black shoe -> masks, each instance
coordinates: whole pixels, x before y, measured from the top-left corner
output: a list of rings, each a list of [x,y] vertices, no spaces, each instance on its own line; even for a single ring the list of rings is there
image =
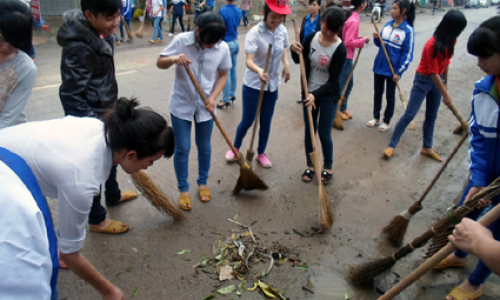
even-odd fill
[[[231,102],[232,103],[237,99],[234,97],[229,97],[229,99]]]
[[[228,101],[227,103],[225,102],[221,101],[217,104],[217,108],[222,108],[220,109],[224,108],[227,108],[230,104]]]
[[[314,177],[315,173],[314,171],[308,168],[307,168],[302,175],[302,176],[301,180],[308,183],[312,181]]]
[[[322,171],[321,174],[322,180],[321,180],[324,185],[325,183],[325,185],[329,183],[332,178],[333,174],[333,173],[331,174],[326,171]]]

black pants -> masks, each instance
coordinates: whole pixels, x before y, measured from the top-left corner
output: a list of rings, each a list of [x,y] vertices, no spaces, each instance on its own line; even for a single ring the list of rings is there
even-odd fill
[[[380,113],[382,106],[382,98],[384,91],[384,83],[386,82],[387,91],[386,92],[387,106],[385,110],[383,122],[389,124],[394,113],[395,103],[395,97],[396,83],[392,79],[392,77],[388,77],[374,73],[374,104],[373,117],[376,119],[380,119]]]
[[[173,34],[174,32],[176,19],[180,20],[179,21],[180,26],[183,32],[185,31],[183,23],[183,15],[181,14],[173,14],[172,23],[171,33]]]
[[[121,197],[121,192],[118,184],[116,180],[117,167],[113,166],[111,170],[110,174],[105,184],[105,196],[107,205],[112,205],[118,203]],[[97,225],[104,221],[107,213],[105,208],[101,204],[101,192],[99,195],[95,196],[93,202],[89,216],[88,223],[92,225]]]

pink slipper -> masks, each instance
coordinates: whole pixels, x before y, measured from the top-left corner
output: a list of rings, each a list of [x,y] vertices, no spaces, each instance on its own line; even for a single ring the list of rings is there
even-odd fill
[[[226,153],[226,160],[231,161],[235,161],[235,155],[231,149]],[[239,149],[237,148],[236,149],[239,153]]]
[[[270,168],[272,167],[272,163],[271,162],[267,157],[267,155],[263,153],[263,154],[258,155],[257,159],[261,165],[262,167],[266,168]]]

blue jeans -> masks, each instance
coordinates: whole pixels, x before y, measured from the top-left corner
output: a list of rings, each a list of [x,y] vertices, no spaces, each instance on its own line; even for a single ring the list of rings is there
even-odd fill
[[[237,129],[236,135],[234,143],[235,148],[241,148],[242,142],[248,130],[252,125],[254,121],[257,109],[258,101],[260,90],[254,89],[243,84],[242,93],[242,102],[243,104],[242,119]],[[264,95],[259,118],[259,123],[260,127],[259,130],[258,153],[259,155],[264,153],[266,149],[268,139],[270,134],[272,118],[274,113],[276,102],[278,98],[278,92],[277,90],[273,92],[264,92]]]
[[[178,118],[171,114],[172,125],[174,132],[175,149],[174,152],[174,167],[177,177],[179,192],[185,192],[189,191],[188,172],[188,162],[191,145],[191,127],[192,121],[188,121]],[[214,120],[212,119],[208,121],[197,123],[195,119],[195,140],[198,151],[198,165],[199,175],[197,181],[198,186],[207,184],[209,173],[211,158],[211,142]]]
[[[113,166],[111,170],[110,174],[105,184],[105,193],[106,203],[108,206],[113,205],[118,203],[121,198],[121,192],[118,184],[116,180],[117,166]],[[88,223],[94,225],[98,225],[106,219],[107,210],[101,205],[101,191],[98,195],[93,198],[93,202],[91,208],[88,219]]]
[[[185,31],[183,23],[183,15],[181,14],[173,14],[172,23],[172,27],[171,32],[173,35],[175,26],[176,19],[179,19],[179,23],[183,33]]]
[[[316,109],[312,111],[313,124],[315,134],[317,131],[321,142],[321,144],[324,161],[323,169],[332,169],[333,163],[333,143],[331,133],[333,124],[338,106],[338,101],[334,101],[332,94],[327,94],[316,100]],[[308,167],[313,168],[314,166],[309,154],[313,151],[310,134],[309,120],[305,104],[303,104],[303,114],[305,125],[305,148],[307,163]]]
[[[470,283],[476,286],[479,286],[485,282],[488,277],[492,272],[484,263],[480,260],[477,265],[475,270],[469,275],[468,279]],[[496,219],[488,228],[493,234],[494,239],[498,241],[500,240],[500,219]],[[471,219],[476,220],[481,216],[483,209],[479,209],[472,212],[466,217]],[[470,180],[469,183],[465,189],[460,202],[459,206],[462,206],[469,191],[472,186]],[[465,258],[468,254],[460,250],[456,250],[455,253],[456,257]],[[500,203],[500,197],[492,198],[492,204],[495,206]]]
[[[120,23],[119,28],[120,26],[120,32],[121,40],[125,39],[124,38],[123,22],[120,18]],[[130,20],[125,20],[129,28],[130,28]]]
[[[247,26],[249,23],[248,18],[249,10],[245,10],[247,11],[242,11],[243,22],[245,27],[247,27]]]
[[[425,76],[416,74],[407,108],[404,114],[396,125],[389,144],[389,147],[395,148],[398,144],[401,137],[410,123],[414,118],[420,109],[422,103],[426,98],[426,103],[425,120],[423,126],[423,148],[432,148],[434,127],[435,121],[437,117],[439,108],[441,101],[441,94],[430,76]]]
[[[160,26],[162,18],[163,17],[154,17],[153,20],[154,28],[153,41],[156,41],[159,36],[160,40],[163,40],[163,34]]]
[[[346,59],[339,78],[339,84],[341,89],[341,93],[343,91],[346,85],[351,71],[352,71],[353,67],[353,60],[349,59]],[[353,76],[348,84],[348,87],[346,91],[345,98],[341,106],[340,111],[343,111],[342,112],[347,110],[347,104],[348,98],[352,90],[354,77],[353,79]]]
[[[239,51],[239,44],[238,40],[234,40],[227,43],[230,51],[232,63],[232,67],[229,71],[226,84],[223,90],[223,101],[229,104],[229,97],[235,97],[235,94],[237,82],[237,59]]]

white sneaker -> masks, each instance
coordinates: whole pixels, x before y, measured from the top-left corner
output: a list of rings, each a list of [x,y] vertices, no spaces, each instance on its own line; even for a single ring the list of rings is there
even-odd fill
[[[173,33],[169,33],[168,36],[171,37],[175,35]]]
[[[380,124],[379,131],[383,131],[381,132],[388,130],[390,127],[390,125],[384,122],[383,122],[381,126]]]
[[[372,128],[379,125],[380,121],[375,119],[373,119],[367,122],[367,126]]]

